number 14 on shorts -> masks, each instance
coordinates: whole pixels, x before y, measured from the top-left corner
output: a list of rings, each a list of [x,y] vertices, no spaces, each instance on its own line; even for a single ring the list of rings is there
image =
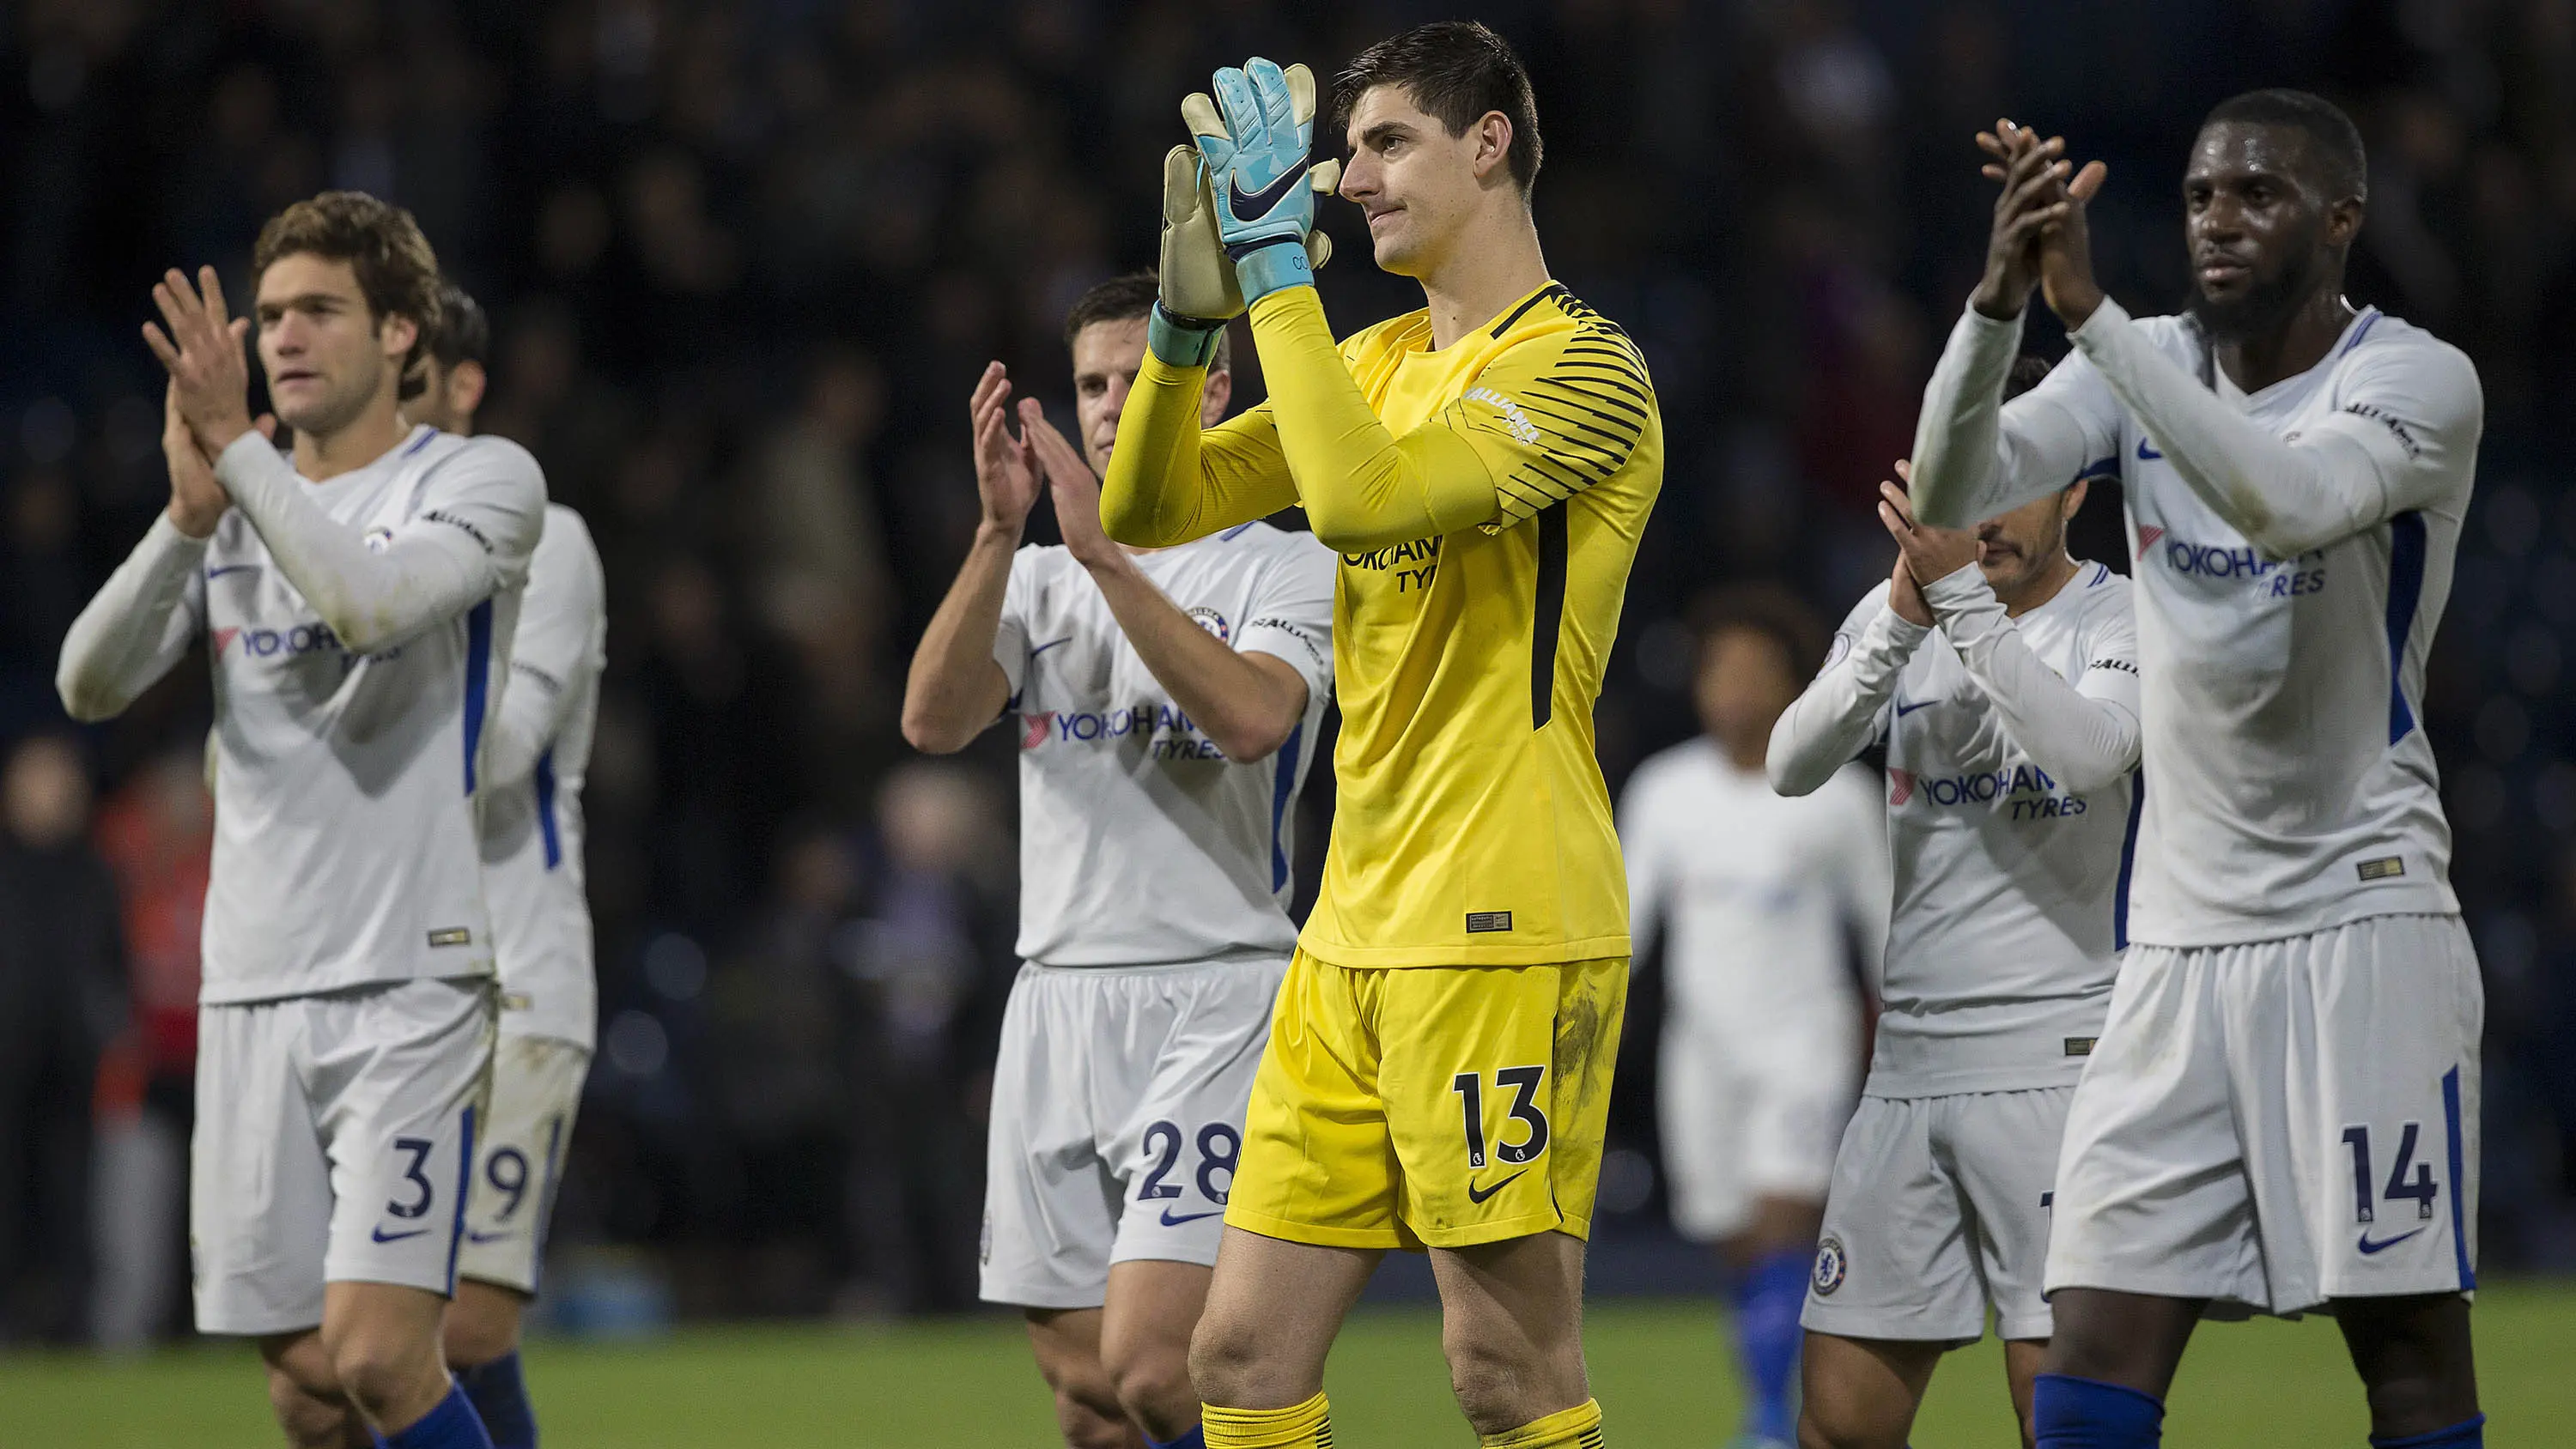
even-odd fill
[[[2347,1126],[2341,1136],[2350,1153],[2357,1223],[2375,1223],[2377,1204],[2413,1200],[2418,1220],[2432,1220],[2439,1191],[2429,1158],[2418,1159],[2421,1123],[2407,1121],[2397,1135],[2394,1162],[2382,1184],[2374,1173],[2373,1138],[2367,1125]],[[2365,1238],[2364,1252],[2373,1251]]]

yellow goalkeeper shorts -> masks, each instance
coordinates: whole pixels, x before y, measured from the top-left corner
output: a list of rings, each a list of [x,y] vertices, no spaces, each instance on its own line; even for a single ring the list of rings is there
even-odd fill
[[[1227,1224],[1275,1238],[1327,1246],[1383,1248],[1462,1247],[1554,1230],[1588,1238],[1629,971],[1626,957],[1551,965],[1350,969],[1323,962],[1299,950],[1279,990],[1269,1042],[1253,1085],[1242,1148],[1226,1211]]]

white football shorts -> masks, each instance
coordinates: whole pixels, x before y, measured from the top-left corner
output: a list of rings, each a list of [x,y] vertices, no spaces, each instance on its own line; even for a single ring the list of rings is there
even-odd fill
[[[1682,1236],[1702,1242],[1726,1239],[1750,1226],[1758,1199],[1821,1201],[1833,1179],[1837,1147],[1854,1104],[1860,1072],[1858,1022],[1850,998],[1838,994],[1773,1019],[1710,1023],[1679,1011],[1668,1013],[1661,1041],[1658,1106],[1673,1220]]]
[[[1853,1338],[1966,1344],[1982,1338],[1991,1306],[2003,1339],[2045,1339],[2054,1326],[2042,1289],[2058,1150],[2074,1087],[2058,1087],[1903,1098],[1863,1097],[1842,1138],[1802,1323],[1809,1330]]]
[[[2075,1093],[2061,1159],[2046,1285],[2211,1299],[2213,1316],[2299,1313],[2335,1298],[2468,1291],[2475,1287],[2482,984],[2468,931],[2457,916],[2403,915],[2367,919],[2309,935],[2236,946],[2183,949],[2133,945],[2118,979],[2104,1031]]]
[[[465,1243],[459,1259],[458,1276],[534,1295],[539,1284],[547,1228],[592,1054],[578,1043],[550,1037],[504,1033],[496,1048],[487,1127],[478,1132],[478,1162],[468,1200]]]
[[[452,1295],[474,1145],[489,1087],[497,1013],[495,984],[487,978],[413,980],[261,1002],[200,1007],[196,1125],[191,1146],[190,1227],[197,1327],[208,1334],[265,1335],[319,1326],[326,1281],[380,1281]]]
[[[1135,1259],[1214,1265],[1252,1082],[1268,1037],[1272,1007],[1288,962],[1264,960],[1131,968],[1056,968],[1024,963],[1007,1003],[993,1090],[980,1288],[984,1300],[1051,1310],[1102,1306],[1111,1264]]]

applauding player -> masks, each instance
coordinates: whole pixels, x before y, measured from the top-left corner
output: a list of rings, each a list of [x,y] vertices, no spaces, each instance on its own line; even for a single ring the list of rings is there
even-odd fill
[[[2199,130],[2182,184],[2194,287],[2187,316],[2134,320],[2093,281],[2084,209],[2104,178],[2098,163],[2071,174],[2062,143],[2006,123],[1980,139],[2002,184],[1985,274],[1926,392],[1913,496],[1920,521],[1949,528],[2051,496],[2098,458],[2124,478],[2135,555],[2147,801],[2139,840],[2129,952],[2096,1050],[2069,1107],[2047,1274],[2056,1324],[2034,1410],[2042,1446],[2133,1449],[2159,1442],[2163,1394],[2203,1311],[2294,1313],[2330,1305],[2368,1391],[2375,1442],[2450,1449],[2481,1443],[2466,1294],[2474,1285],[2481,977],[2447,877],[2449,838],[2419,702],[2471,485],[2483,411],[2478,376],[2461,353],[2415,327],[2342,299],[2345,258],[2363,220],[2367,172],[2359,133],[2334,106],[2301,92],[2263,91],[2222,102]],[[1997,407],[2033,285],[2068,328],[2076,351],[2029,394]]]
[[[1336,87],[1354,157],[1340,191],[1364,209],[1378,265],[1421,281],[1428,305],[1335,345],[1312,281],[1311,78],[1257,59],[1183,106],[1200,152],[1167,158],[1164,285],[1101,502],[1110,536],[1140,545],[1176,545],[1302,502],[1320,538],[1342,555],[1333,612],[1344,724],[1336,756],[1339,801],[1322,893],[1283,986],[1226,1212],[1226,1241],[1191,1357],[1209,1445],[1311,1449],[1332,1442],[1321,1372],[1337,1328],[1385,1249],[1430,1247],[1456,1395],[1484,1442],[1527,1449],[1601,1442],[1579,1344],[1579,1292],[1626,983],[1629,942],[1623,868],[1593,744],[1592,714],[1636,544],[1662,479],[1660,419],[1641,356],[1621,331],[1548,278],[1527,202],[1541,157],[1534,102],[1519,59],[1483,26],[1439,23],[1404,33],[1363,52]],[[1225,318],[1247,302],[1271,400],[1221,428],[1204,425],[1206,366]]]
[[[495,1028],[493,935],[485,904],[477,818],[482,759],[546,497],[537,464],[517,445],[404,425],[399,383],[440,321],[437,262],[409,214],[359,193],[332,192],[288,208],[264,227],[254,251],[258,348],[278,415],[296,434],[291,459],[252,426],[241,337],[210,267],[194,287],[175,270],[154,292],[165,326],[145,329],[171,380],[165,441],[173,501],[67,634],[57,683],[75,718],[102,719],[123,710],[204,634],[215,678],[216,841],[204,923],[199,1095],[190,1187],[198,1327],[208,1333],[258,1335],[274,1408],[291,1443],[321,1449],[378,1439],[399,1449],[490,1445],[485,1429],[440,1358],[440,1323],[454,1280]]]
[[[2052,1323],[2042,1288],[2057,1152],[2075,1082],[2099,1035],[2125,940],[2126,895],[2138,808],[2138,677],[2129,580],[2068,554],[2065,533],[2088,488],[2080,478],[1966,533],[1920,525],[1897,485],[1885,484],[1881,515],[1901,550],[1890,580],[1857,605],[1837,636],[1831,664],[1773,732],[1769,773],[1783,792],[1811,791],[1872,741],[1887,749],[1886,830],[1897,878],[1873,1063],[1860,1107],[1843,1135],[1807,1301],[1802,1443],[1842,1449],[1900,1449],[1941,1353],[1982,1337],[1990,1307],[1996,1315],[2014,1404],[2028,1434],[2032,1385]],[[2025,389],[2048,369],[2026,357],[2008,386]]]
[[[606,639],[604,579],[598,553],[578,512],[549,502],[544,531],[530,564],[499,709],[486,735],[482,785],[483,859],[502,997],[489,1112],[481,1133],[456,1297],[445,1324],[446,1355],[499,1449],[533,1449],[538,1440],[518,1353],[522,1311],[538,1287],[547,1221],[593,1051],[596,1011],[592,929],[584,887],[582,791],[595,726]],[[478,303],[451,283],[442,289],[440,324],[423,363],[421,394],[404,405],[407,418],[467,437],[485,390],[490,328]]]
[[[1247,521],[1211,538],[1151,553],[1122,548],[1101,534],[1096,467],[1106,466],[1141,363],[1156,281],[1150,273],[1103,282],[1077,301],[1066,324],[1087,461],[1023,398],[1012,434],[1011,384],[997,362],[982,377],[970,402],[983,521],[967,559],[914,657],[903,717],[907,738],[926,751],[955,751],[1000,717],[1015,725],[1021,746],[1022,967],[1007,1008],[992,1096],[982,1297],[1022,1308],[1069,1447],[1200,1444],[1186,1357],[1216,1257],[1253,1074],[1291,947],[1291,814],[1331,692],[1331,556],[1309,536]],[[1018,546],[1041,479],[1052,491],[1063,547]],[[1218,352],[1204,420],[1222,416],[1230,382]]]

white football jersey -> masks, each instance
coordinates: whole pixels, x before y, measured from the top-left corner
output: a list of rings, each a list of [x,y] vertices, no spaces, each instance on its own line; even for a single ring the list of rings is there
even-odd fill
[[[494,773],[482,805],[482,855],[503,999],[500,1027],[505,1034],[540,1036],[592,1046],[595,1034],[596,994],[592,924],[585,896],[582,791],[598,714],[599,680],[605,665],[606,629],[603,566],[582,518],[569,507],[550,503],[524,592],[489,763]],[[500,741],[519,731],[526,734],[513,751],[533,753],[524,774],[505,779]]]
[[[495,957],[482,883],[477,805],[482,734],[500,698],[529,554],[540,528],[545,485],[535,460],[516,444],[498,438],[462,438],[422,426],[376,462],[304,488],[323,512],[379,548],[405,529],[458,527],[477,538],[500,571],[502,590],[367,656],[349,652],[288,580],[243,510],[228,511],[208,543],[185,605],[208,636],[214,686],[215,837],[203,932],[201,1001],[215,1005],[311,994],[368,983],[491,974]]]
[[[1120,966],[1290,954],[1297,938],[1291,918],[1294,801],[1310,765],[1332,685],[1332,604],[1335,558],[1310,535],[1255,523],[1135,559],[1150,580],[1201,627],[1240,652],[1260,652],[1285,660],[1305,679],[1310,694],[1303,719],[1272,758],[1230,762],[1173,701],[1125,637],[1099,587],[1063,547],[1026,547],[1013,560],[994,652],[1012,690],[1005,721],[1020,739],[1021,957],[1048,966]]]
[[[2248,397],[2216,365],[2199,326],[2184,317],[2132,318],[2108,301],[2073,337],[2078,347],[2034,390],[2008,403],[1943,484],[1938,518],[1989,515],[2085,472],[2117,471],[2124,485],[2137,590],[2147,796],[2133,885],[2132,937],[2165,946],[2221,945],[2308,934],[2372,915],[2457,912],[2433,751],[2419,720],[2427,654],[2439,623],[2472,484],[2483,406],[2474,369],[2456,348],[2375,309],[2361,310],[2318,365]],[[1955,332],[1927,403],[1924,427],[1974,437],[1973,396],[2007,367],[2021,327],[1970,313]],[[2209,499],[2230,499],[2231,523]]]
[[[2141,797],[2134,769],[2108,785],[2084,790],[2052,777],[2015,742],[1991,697],[1936,627],[1916,644],[1878,718],[1875,735],[1887,748],[1886,820],[1895,884],[1877,1037],[1866,1093],[1888,1098],[2071,1085],[2098,1035],[2126,941],[2128,898]],[[2136,647],[2128,581],[2098,563],[2084,563],[2056,595],[2010,622],[2021,641],[2043,664],[2088,696],[2138,709]],[[1888,607],[1883,583],[1855,608],[1836,638],[1838,659]]]
[[[1774,792],[1762,771],[1741,769],[1703,735],[1656,754],[1640,764],[1623,791],[1617,817],[1628,876],[1633,950],[1643,956],[1660,928],[1668,932],[1665,978],[1672,1007],[1719,1026],[1777,1020],[1782,1013],[1857,1010],[1857,991],[1848,963],[1857,951],[1862,977],[1875,984],[1886,937],[1890,894],[1888,848],[1873,771],[1854,764],[1809,796],[1784,797]]]

